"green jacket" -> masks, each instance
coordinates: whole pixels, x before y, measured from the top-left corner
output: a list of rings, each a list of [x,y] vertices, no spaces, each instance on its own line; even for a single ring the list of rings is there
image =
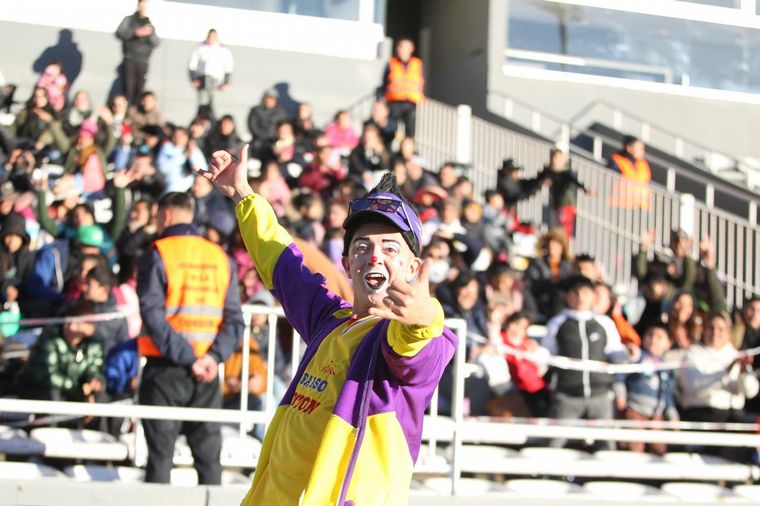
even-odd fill
[[[681,259],[682,263],[681,272],[679,276],[672,281],[672,289],[685,289],[689,290],[693,289],[697,278],[697,270],[698,266],[697,261],[687,255]],[[650,262],[648,259],[648,251],[644,248],[640,248],[634,260],[633,267],[633,274],[640,283],[645,279],[649,270]]]
[[[81,386],[94,378],[99,378],[104,384],[104,358],[101,344],[94,340],[86,338],[77,346],[71,346],[62,336],[62,331],[42,335],[39,340],[32,349],[29,359],[19,378],[22,387],[50,388],[57,389],[74,398],[83,397]]]

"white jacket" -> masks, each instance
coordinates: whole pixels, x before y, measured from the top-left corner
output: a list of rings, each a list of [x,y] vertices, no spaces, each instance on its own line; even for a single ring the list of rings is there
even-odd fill
[[[211,45],[204,43],[197,47],[192,53],[188,67],[190,72],[197,77],[209,76],[219,82],[223,82],[226,75],[232,73],[234,67],[232,55],[229,49],[219,44],[215,44]]]
[[[751,372],[741,371],[736,364],[728,370],[738,353],[732,344],[728,343],[719,349],[709,348],[697,343],[689,348],[684,357],[684,368],[679,371],[678,378],[680,405],[684,408],[699,407],[708,407],[725,410],[743,408],[746,398],[753,398],[760,389],[760,385],[756,377]]]

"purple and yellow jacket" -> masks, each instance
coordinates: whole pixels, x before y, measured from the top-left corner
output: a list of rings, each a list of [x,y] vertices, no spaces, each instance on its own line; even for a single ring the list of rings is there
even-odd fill
[[[295,377],[275,413],[264,441],[251,488],[243,500],[242,505],[340,505],[405,505],[414,465],[419,452],[424,412],[446,366],[454,354],[457,338],[443,323],[443,311],[439,303],[435,322],[427,327],[413,327],[371,316],[352,321],[350,304],[325,289],[323,276],[311,273],[303,264],[303,258],[286,231],[279,225],[270,204],[260,195],[251,195],[240,201],[235,209],[245,243],[263,282],[281,303],[287,318],[308,345]]]

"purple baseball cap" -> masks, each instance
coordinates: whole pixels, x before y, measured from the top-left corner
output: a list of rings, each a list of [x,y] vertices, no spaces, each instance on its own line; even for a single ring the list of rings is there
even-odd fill
[[[348,248],[354,232],[363,224],[380,219],[389,222],[399,230],[412,251],[416,256],[420,256],[421,246],[422,226],[416,211],[401,197],[393,193],[385,192],[378,192],[368,194],[351,202],[348,216],[343,224],[346,234],[344,242],[344,256],[348,254]]]

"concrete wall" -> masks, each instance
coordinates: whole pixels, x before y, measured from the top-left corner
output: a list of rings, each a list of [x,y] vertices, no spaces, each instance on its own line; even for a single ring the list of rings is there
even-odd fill
[[[422,33],[424,38],[428,39],[429,54],[426,62],[428,83],[428,94],[432,97],[453,104],[469,104],[475,109],[483,110],[485,105],[485,93],[488,46],[488,32],[486,28],[489,0],[430,0],[422,4]]]
[[[756,142],[760,134],[760,97],[747,96],[745,102],[734,97],[725,100],[707,99],[637,90],[626,89],[605,85],[570,83],[557,80],[542,80],[504,75],[502,68],[504,61],[502,54],[507,36],[507,24],[508,0],[490,0],[489,33],[488,103],[490,112],[498,114],[503,113],[504,99],[498,94],[505,94],[526,102],[543,111],[565,120],[569,119],[591,102],[600,100],[615,104],[624,110],[650,120],[652,124],[679,133],[684,137],[736,156],[749,156],[760,157],[760,143]]]
[[[471,105],[475,115],[494,121],[503,116],[505,95],[523,101],[562,120],[568,120],[593,101],[602,100],[650,120],[652,124],[679,133],[684,137],[736,156],[760,156],[760,121],[760,97],[747,96],[746,102],[735,97],[725,100],[698,98],[594,84],[571,83],[548,79],[544,80],[504,75],[503,70],[509,0],[432,0],[423,3],[423,29],[431,32],[431,52],[428,63],[429,96],[454,104],[463,103]]]
[[[490,70],[495,75],[495,86],[490,89],[524,101],[563,120],[569,120],[587,104],[597,100],[615,104],[623,110],[640,117],[648,119],[651,123],[714,149],[736,156],[747,156],[760,157],[760,143],[756,142],[760,134],[760,105],[727,101],[712,100],[616,88],[608,86],[532,79],[501,75],[501,67]],[[493,112],[503,111],[503,100],[497,96],[492,100]]]
[[[249,47],[231,46],[236,67],[230,89],[218,99],[217,113],[230,113],[235,116],[241,133],[248,133],[245,123],[249,109],[259,102],[263,91],[274,85],[279,91],[284,105],[292,110],[298,100],[313,102],[316,120],[327,123],[337,109],[346,107],[371,93],[380,82],[386,59],[381,54],[376,60],[369,61]],[[66,73],[76,73],[71,91],[88,90],[96,103],[104,102],[115,83],[121,58],[120,43],[112,34],[85,30],[75,30],[11,22],[0,22],[0,69],[8,81],[19,85],[18,100],[29,98],[40,67],[53,55],[63,60]],[[195,90],[190,86],[186,65],[195,42],[164,39],[151,58],[147,88],[155,91],[166,117],[178,123],[185,123],[194,115],[196,104]]]

